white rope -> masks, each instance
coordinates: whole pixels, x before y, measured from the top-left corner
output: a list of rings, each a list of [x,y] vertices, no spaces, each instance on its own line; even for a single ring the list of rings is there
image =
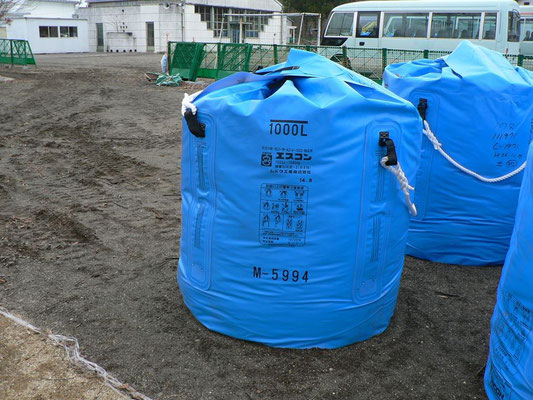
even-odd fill
[[[414,189],[409,183],[407,178],[399,162],[396,166],[397,167],[386,165],[388,161],[388,157],[386,156],[381,159],[380,163],[382,167],[386,169],[395,175],[397,179],[400,184],[401,189],[405,197],[406,203],[408,208],[411,215],[416,216],[417,214],[417,210],[415,204],[412,203],[410,197],[410,191],[413,191]]]
[[[138,392],[128,384],[124,384],[116,378],[109,374],[105,369],[83,357],[80,352],[79,342],[76,338],[52,334],[45,334],[42,330],[23,320],[15,316],[0,306],[0,314],[20,325],[36,333],[46,335],[52,341],[54,345],[63,347],[70,361],[75,364],[99,375],[109,387],[119,394],[123,396],[127,395],[130,399],[147,400],[152,400],[152,399]]]
[[[186,94],[185,92],[184,97],[182,101],[182,106],[181,111],[183,117],[189,108],[195,116],[197,112],[197,108],[193,103],[193,102],[196,98],[202,91],[199,91],[191,95]]]
[[[453,165],[462,171],[468,174],[481,181],[488,183],[495,183],[500,182],[509,178],[516,175],[525,169],[526,165],[526,160],[523,164],[513,171],[509,173],[499,177],[493,178],[487,178],[463,166],[456,161],[442,149],[442,145],[432,131],[430,127],[428,122],[424,120],[424,127],[423,131],[426,136],[430,141],[435,149],[446,159]]]

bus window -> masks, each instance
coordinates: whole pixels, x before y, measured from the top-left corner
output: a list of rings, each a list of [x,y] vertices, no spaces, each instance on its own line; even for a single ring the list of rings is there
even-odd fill
[[[379,20],[380,12],[359,12],[358,15],[356,34],[357,37],[364,38],[377,38],[379,34]]]
[[[518,12],[514,11],[509,11],[509,23],[507,37],[507,41],[510,42],[518,42],[520,39],[520,15]]]
[[[521,41],[533,41],[533,18],[529,18],[525,19],[521,19]]]
[[[496,35],[496,31],[497,15],[496,13],[487,13],[485,14],[484,23],[483,34],[482,38],[485,40],[494,40]]]
[[[326,36],[352,36],[352,29],[354,17],[354,13],[334,13],[331,18],[326,32]]]
[[[436,38],[474,39],[478,39],[481,18],[481,14],[475,13],[434,13],[432,21],[431,37]]]
[[[408,37],[425,38],[427,35],[427,28],[429,15],[422,13],[405,14],[393,13],[384,13],[384,28],[383,37]]]

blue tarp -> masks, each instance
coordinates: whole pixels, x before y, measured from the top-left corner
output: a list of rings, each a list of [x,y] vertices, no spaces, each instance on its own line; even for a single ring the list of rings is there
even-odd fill
[[[413,183],[419,159],[422,125],[415,107],[375,83],[316,54],[291,49],[288,61],[260,74],[239,73],[208,86],[194,101],[199,122],[205,125],[205,138],[183,121],[182,192],[183,218],[178,279],[185,302],[197,319],[210,329],[235,337],[278,347],[307,348],[314,347],[333,348],[364,340],[385,330],[394,311],[403,263],[409,213],[395,176],[379,165],[387,150],[379,145],[380,133],[386,131],[395,144],[398,158],[409,180]]]
[[[449,56],[436,60],[422,60],[388,66],[384,74],[384,86],[418,106],[423,98],[427,103],[426,119],[445,152],[462,166],[486,178],[500,177],[518,169],[525,161],[528,145],[533,134],[533,73],[513,66],[500,54],[465,41]],[[413,218],[409,231],[407,253],[420,258],[452,264],[479,265],[502,264],[509,246],[520,185],[523,172],[497,183],[486,183],[460,170],[438,152],[428,139],[424,138],[415,194],[418,216]]]
[[[485,386],[487,394],[490,400],[529,400],[533,398],[533,292],[533,144],[529,150],[528,162],[519,198],[514,230],[509,250],[503,270],[498,290],[497,302],[491,324],[490,353],[485,374]]]

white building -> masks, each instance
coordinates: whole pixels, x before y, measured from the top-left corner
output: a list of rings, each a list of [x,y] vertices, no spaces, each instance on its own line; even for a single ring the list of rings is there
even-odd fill
[[[88,29],[87,20],[79,19],[76,13],[77,0],[28,0],[23,2],[9,13],[4,21],[0,21],[0,37],[12,39],[24,39],[29,41],[33,53],[50,53],[85,52],[89,51],[88,42]]]
[[[282,4],[276,0],[180,0],[172,2],[168,0],[88,0],[88,6],[79,8],[78,14],[89,21],[89,51],[133,52],[162,52],[166,50],[167,40],[174,41],[257,43],[285,43],[287,34],[284,25],[285,17],[277,16],[268,17],[269,14],[282,12]],[[225,14],[238,14],[243,16],[229,16]],[[246,13],[257,15],[245,17]],[[266,15],[263,17],[256,14]]]

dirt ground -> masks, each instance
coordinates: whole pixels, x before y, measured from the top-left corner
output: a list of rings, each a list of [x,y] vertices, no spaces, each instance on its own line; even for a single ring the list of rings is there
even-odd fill
[[[0,75],[16,79],[0,85],[0,278],[0,305],[51,331],[78,337],[83,354],[147,395],[159,399],[291,399],[485,399],[482,376],[488,350],[489,326],[501,268],[472,268],[443,265],[407,258],[396,313],[388,330],[377,338],[336,350],[280,350],[237,340],[210,332],[199,324],[184,306],[175,277],[179,251],[180,217],[180,146],[181,122],[178,116],[183,91],[194,92],[197,88],[160,88],[147,83],[142,72],[158,70],[160,55],[128,54],[37,56],[38,68],[0,69]]]
[[[124,396],[119,395],[106,385],[93,374],[86,373],[70,364],[64,350],[53,345],[45,336],[36,334],[16,324],[0,315],[0,390],[4,399],[29,400],[37,399],[42,400],[70,400],[74,399],[87,400],[125,400]]]

